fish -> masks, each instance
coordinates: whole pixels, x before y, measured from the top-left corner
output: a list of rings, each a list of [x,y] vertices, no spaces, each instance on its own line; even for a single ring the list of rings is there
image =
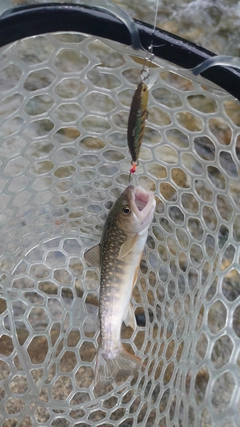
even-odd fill
[[[142,80],[138,85],[133,96],[129,115],[127,133],[127,137],[129,150],[132,158],[132,163],[133,167],[131,173],[134,173],[138,164],[139,155],[145,129],[145,123],[147,119],[148,115],[147,106],[148,108],[148,102],[149,92],[147,84]]]
[[[100,332],[100,343],[96,359],[94,389],[96,394],[107,387],[119,376],[129,376],[141,367],[143,367],[142,360],[137,356],[128,352],[124,347],[121,341],[121,328],[123,322],[134,330],[137,326],[131,301],[132,291],[137,281],[139,267],[148,234],[148,229],[153,218],[156,202],[153,193],[138,186],[129,185],[121,194],[110,209],[104,225],[100,243],[87,251],[84,255],[85,260],[88,265],[100,267],[100,285],[99,308]]]

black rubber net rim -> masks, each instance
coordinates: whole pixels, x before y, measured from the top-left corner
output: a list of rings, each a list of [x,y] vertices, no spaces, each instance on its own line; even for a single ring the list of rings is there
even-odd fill
[[[14,8],[7,11],[0,17],[0,47],[21,39],[42,34],[56,32],[78,32],[104,38],[127,45],[131,45],[132,43],[129,31],[123,22],[106,11],[97,8],[79,4],[48,3]],[[138,29],[142,47],[147,50],[152,42],[154,55],[185,69],[190,69],[198,65],[203,61],[215,55],[215,54],[195,44],[170,33],[156,28],[154,32],[152,26],[141,21],[135,20]],[[240,100],[240,73],[237,69],[220,66],[214,66],[200,74],[208,80],[216,84],[236,98]]]

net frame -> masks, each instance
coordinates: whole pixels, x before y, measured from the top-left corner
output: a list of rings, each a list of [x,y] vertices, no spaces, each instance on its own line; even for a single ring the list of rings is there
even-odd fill
[[[1,17],[0,40],[0,47],[25,37],[35,36],[41,34],[61,31],[78,32],[84,33],[101,37],[127,45],[131,45],[131,38],[125,24],[111,14],[93,7],[78,4],[48,3],[47,4],[31,5],[10,9],[3,13]],[[152,42],[154,56],[161,58],[169,62],[185,69],[190,69],[200,64],[214,55],[213,53],[195,44],[170,33],[157,28],[154,30],[152,26],[138,20],[134,20],[138,29],[142,47],[146,51]],[[201,74],[204,78],[216,84],[238,99],[240,98],[240,92],[238,88],[238,83],[240,75],[239,70],[221,66],[217,66],[208,69]]]
[[[183,413],[185,411],[181,410],[181,406],[182,404],[180,400],[175,404],[179,407],[178,408],[180,414],[181,412],[182,420],[179,419],[179,424],[186,422],[187,418],[189,421],[189,414]],[[49,425],[55,425],[54,422],[58,422],[61,424],[62,422],[64,426],[63,416],[58,416],[51,414],[51,419],[50,417]],[[179,383],[178,384],[179,389],[184,389],[182,385],[180,383],[185,380],[187,384],[188,375],[189,371],[185,371],[185,378],[183,379],[178,379]],[[214,418],[215,426],[217,422],[217,425],[222,425],[221,422],[222,414],[218,415],[218,414],[214,416]],[[223,73],[226,73],[229,77],[229,71],[231,76],[233,76],[233,78],[236,78],[237,74],[237,72],[223,69]],[[148,425],[146,419],[144,420],[144,416],[142,421],[139,419],[135,418],[135,424],[133,425],[142,425],[140,424],[145,421],[145,425]],[[118,419],[121,420],[122,425],[127,425],[128,422],[126,418],[126,414]],[[61,405],[62,407],[61,403],[58,407],[58,405],[55,406],[55,411],[59,410],[60,412],[61,410]],[[143,399],[143,413],[144,411],[144,405],[146,402],[147,397],[146,395]],[[162,421],[162,425],[164,425],[164,421],[163,420],[155,421],[155,425],[159,425],[157,423]],[[232,396],[232,401],[236,402],[238,397],[234,396],[236,397]],[[94,410],[91,407],[88,411],[88,418],[90,413]],[[72,426],[73,425],[79,425],[75,423],[79,421],[71,421]],[[150,416],[150,421],[148,422],[152,422],[151,421],[150,413],[146,411],[149,419]],[[172,425],[173,421],[172,421],[168,419],[169,423],[166,425]],[[179,48],[179,38],[176,42],[177,47]],[[237,423],[237,414],[235,414],[234,417]],[[187,394],[184,398],[187,402],[188,399]],[[14,299],[14,295],[12,293],[11,297],[13,301]],[[194,425],[193,422],[188,421],[190,425]],[[35,389],[36,391],[36,388],[34,384],[32,384],[34,390]],[[102,425],[101,423],[103,422],[99,421],[98,425]],[[131,390],[133,390],[134,386],[134,384],[133,383]],[[229,79],[230,80],[232,85],[233,79]],[[153,388],[151,384],[148,387]],[[193,66],[197,65],[198,64],[194,63]],[[229,421],[229,425],[231,425],[231,421]],[[203,293],[207,290],[203,290],[202,293]],[[89,420],[90,424],[91,422],[91,421],[90,417]],[[238,88],[236,84],[235,89]],[[151,369],[150,364],[149,365],[149,369]],[[102,401],[102,410],[103,408],[103,403]],[[199,421],[195,419],[196,423]],[[25,9],[23,9],[23,10],[25,14]],[[5,15],[5,18],[7,18],[7,15]],[[185,46],[185,48],[188,44],[188,42]],[[147,393],[146,390],[145,388],[145,393]],[[92,420],[92,422],[97,422],[95,421]],[[149,36],[149,31],[148,33],[148,38]],[[236,358],[236,352],[235,354],[234,358],[235,356]],[[236,390],[234,392],[236,395]],[[182,363],[183,363],[184,366],[184,360]],[[167,404],[170,406],[170,403]],[[97,11],[98,15],[99,11]],[[220,67],[221,69],[224,67]],[[123,422],[122,418],[124,418]],[[156,383],[155,386],[157,387]],[[35,9],[35,8],[36,7],[32,8]],[[230,89],[233,90],[233,89],[234,88]],[[158,41],[159,43],[159,38]],[[214,75],[215,77],[215,72]],[[189,349],[190,351],[190,346]],[[228,424],[224,424],[227,425],[228,425]]]

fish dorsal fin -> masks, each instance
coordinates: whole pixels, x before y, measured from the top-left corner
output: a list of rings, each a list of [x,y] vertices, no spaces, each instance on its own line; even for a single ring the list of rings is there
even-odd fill
[[[85,252],[84,257],[84,258],[88,265],[90,265],[94,267],[100,267],[100,246],[99,244],[95,246],[94,246]]]
[[[133,309],[131,302],[130,301],[128,308],[128,309],[124,318],[124,322],[126,326],[130,326],[133,330],[135,330],[137,326],[136,320]]]
[[[135,237],[129,238],[123,243],[121,247],[117,258],[120,259],[124,258],[125,256],[129,254],[129,253],[133,247],[137,239],[137,236],[133,236]]]

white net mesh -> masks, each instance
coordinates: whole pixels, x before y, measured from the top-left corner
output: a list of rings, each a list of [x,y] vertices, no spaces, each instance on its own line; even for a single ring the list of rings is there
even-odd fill
[[[239,426],[240,313],[239,262],[240,220],[239,171],[239,138],[240,109],[237,102],[225,92],[209,90],[201,84],[171,71],[171,65],[158,59],[159,76],[150,93],[148,120],[135,183],[155,192],[157,203],[155,217],[150,229],[137,286],[133,294],[133,304],[138,323],[136,332],[123,326],[122,339],[126,347],[142,358],[146,366],[145,371],[128,378],[122,386],[113,383],[113,391],[97,400],[93,392],[94,365],[98,344],[97,302],[100,273],[85,264],[83,256],[86,249],[97,243],[110,205],[127,185],[130,160],[126,139],[129,108],[142,66],[127,53],[120,53],[94,37],[77,34],[50,34],[19,41],[0,50],[1,135],[0,216],[1,319],[0,334],[0,426],[122,426]]]

